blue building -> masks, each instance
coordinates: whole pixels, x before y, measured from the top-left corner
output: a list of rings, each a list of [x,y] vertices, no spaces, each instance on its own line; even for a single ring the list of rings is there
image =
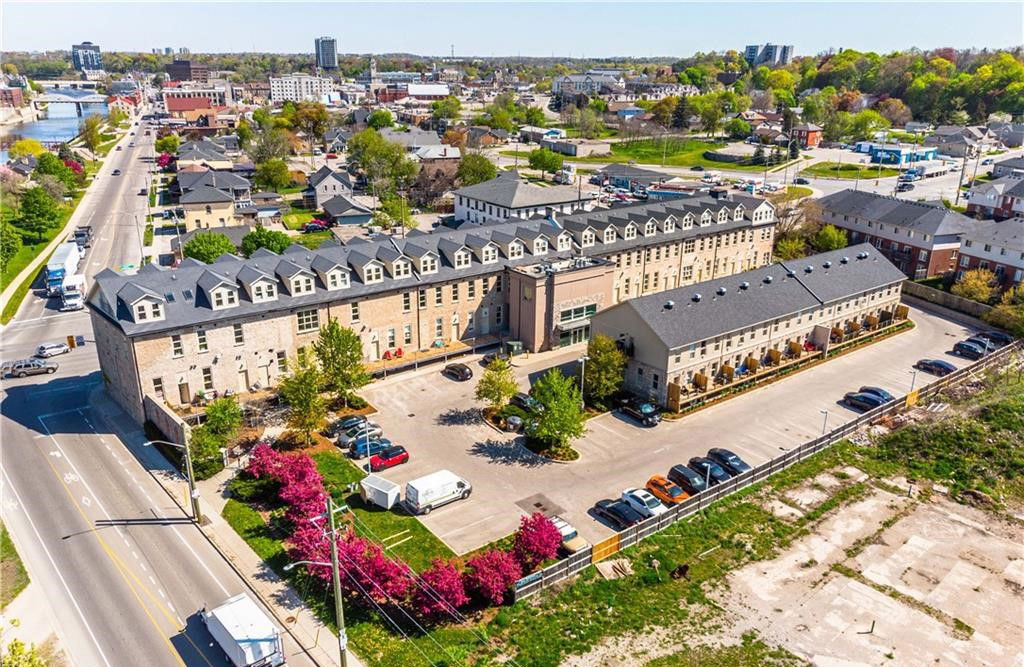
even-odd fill
[[[876,164],[906,166],[919,162],[937,160],[937,148],[905,144],[898,145],[892,144],[871,144],[868,151],[871,163]]]
[[[618,110],[616,113],[618,117],[624,120],[629,120],[646,112],[644,109],[639,107],[628,107]]]

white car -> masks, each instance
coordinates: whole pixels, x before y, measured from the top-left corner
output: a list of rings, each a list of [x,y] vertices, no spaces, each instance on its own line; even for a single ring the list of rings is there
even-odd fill
[[[570,524],[559,516],[551,516],[551,521],[559,531],[561,538],[561,545],[563,550],[571,555],[589,546],[588,542],[579,536],[577,530]]]
[[[351,428],[339,435],[338,440],[338,445],[342,447],[349,447],[357,440],[364,437],[368,437],[372,439],[380,437],[383,433],[382,427],[376,423],[371,421],[367,421],[362,424]]]
[[[39,346],[36,351],[36,356],[40,358],[47,358],[61,354],[69,353],[71,348],[65,343],[48,343]]]
[[[657,498],[647,491],[643,489],[632,488],[624,490],[621,495],[621,499],[625,502],[633,509],[646,518],[659,515],[665,513],[668,509]]]

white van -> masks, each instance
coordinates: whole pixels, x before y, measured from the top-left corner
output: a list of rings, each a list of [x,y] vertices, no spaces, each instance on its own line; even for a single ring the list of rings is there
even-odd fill
[[[472,490],[470,483],[447,470],[440,470],[430,474],[410,481],[406,484],[405,503],[409,511],[414,514],[428,514],[432,509],[457,500],[468,498]]]

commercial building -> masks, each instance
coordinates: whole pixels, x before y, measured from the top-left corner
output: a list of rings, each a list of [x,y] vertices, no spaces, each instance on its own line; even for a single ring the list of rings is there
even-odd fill
[[[960,251],[960,258],[957,274],[958,279],[967,271],[975,269],[986,269],[994,272],[1003,287],[1018,285],[1024,280],[1024,218],[1017,218],[1000,222],[979,222],[972,225],[962,235]]]
[[[198,391],[239,391],[276,384],[289,360],[315,340],[320,326],[333,318],[359,334],[367,361],[406,352],[444,350],[461,342],[482,344],[512,338],[533,351],[587,340],[592,314],[621,300],[759,266],[769,261],[775,223],[773,206],[761,198],[739,197],[732,201],[698,198],[561,217],[549,210],[547,218],[462,227],[435,232],[326,244],[314,251],[294,244],[280,256],[264,249],[245,259],[225,255],[209,266],[189,258],[170,270],[148,264],[133,276],[106,270],[97,275],[89,301],[101,367],[111,395],[136,419],[142,422],[144,394],[175,405],[191,402]]]
[[[334,37],[320,37],[315,39],[315,54],[317,67],[321,69],[337,69],[338,65],[337,56],[337,43]]]
[[[24,106],[24,96],[22,88],[14,86],[4,86],[0,88],[0,107],[12,107],[16,108]]]
[[[940,204],[910,201],[863,191],[847,189],[813,201],[810,216],[816,216],[820,222],[846,230],[850,244],[869,243],[875,247],[909,277],[916,279],[946,274],[956,269],[961,236],[975,221]]]
[[[304,101],[319,101],[333,91],[334,83],[330,78],[317,77],[300,73],[294,73],[284,77],[270,77],[270,98],[273,103],[280,103],[287,101],[299,102]]]
[[[628,355],[624,385],[629,391],[675,409],[732,383],[826,350],[830,346],[905,316],[899,306],[903,274],[871,245],[863,244],[766,267],[626,301],[592,316],[592,331],[614,338]]]
[[[100,46],[87,41],[80,44],[76,44],[72,46],[72,62],[74,69],[78,71],[91,70],[102,70],[103,68]]]
[[[552,208],[559,213],[570,213],[582,210],[591,210],[593,203],[592,195],[581,193],[576,187],[568,186],[541,187],[521,180],[515,171],[503,171],[493,180],[455,190],[455,220],[475,223],[502,222],[512,218],[526,219],[534,215],[544,214],[547,208]]]
[[[744,57],[752,68],[763,65],[768,66],[779,66],[789,64],[793,55],[793,45],[779,45],[778,44],[764,44],[746,45],[744,52]]]
[[[170,81],[192,81],[200,83],[207,83],[209,79],[209,70],[207,65],[188,60],[175,60],[164,67]]]

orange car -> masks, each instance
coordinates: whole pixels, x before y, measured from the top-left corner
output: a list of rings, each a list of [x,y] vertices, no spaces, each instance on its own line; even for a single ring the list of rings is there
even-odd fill
[[[665,504],[671,506],[680,503],[690,496],[677,485],[660,475],[654,475],[646,482],[646,489],[653,495]]]

